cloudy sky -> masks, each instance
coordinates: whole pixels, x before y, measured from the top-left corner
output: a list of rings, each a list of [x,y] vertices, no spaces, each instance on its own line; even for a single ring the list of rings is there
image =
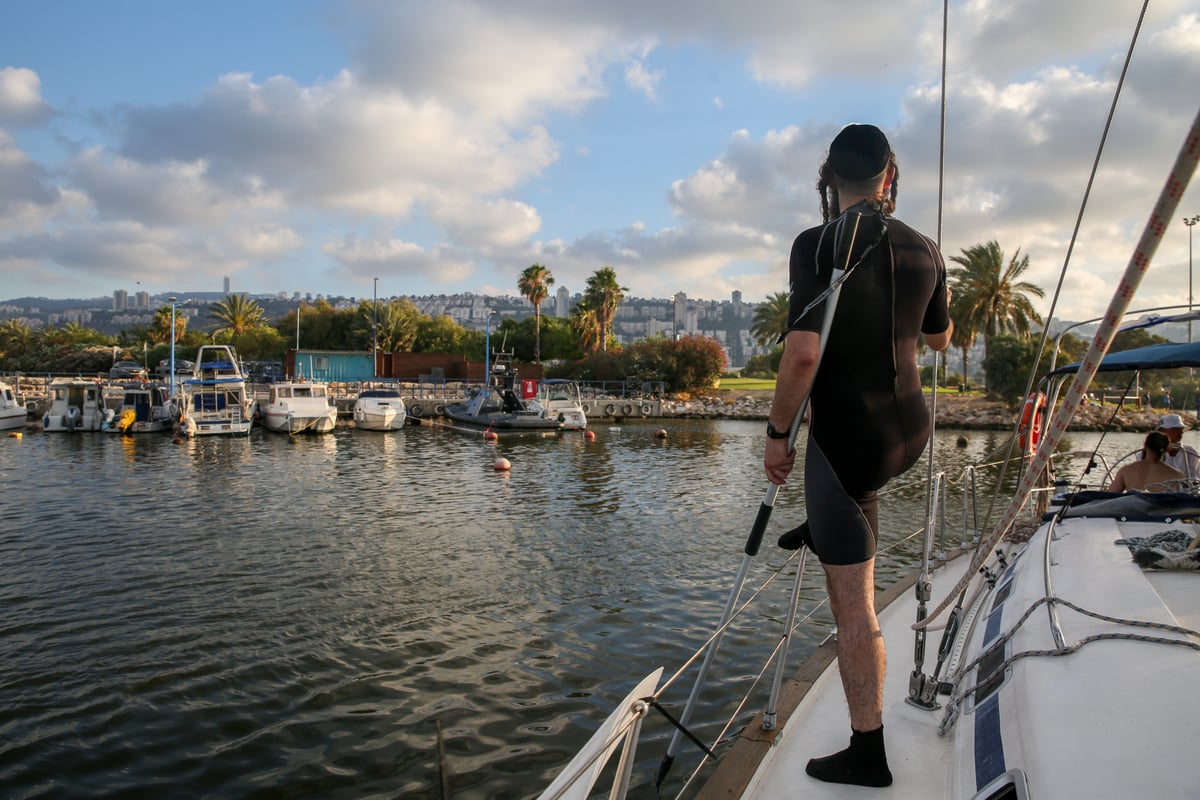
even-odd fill
[[[786,288],[788,250],[797,232],[819,221],[814,175],[830,139],[846,121],[871,121],[886,129],[901,163],[898,217],[938,237],[942,4],[933,0],[896,0],[847,4],[766,0],[269,0],[193,3],[13,1],[5,4],[0,49],[0,298],[105,296],[118,288],[155,292],[219,291],[227,275],[235,291],[371,295],[376,277],[380,296],[464,292],[513,295],[520,270],[536,261],[573,293],[601,266],[612,266],[632,296],[726,299],[735,289],[751,302]],[[947,256],[990,239],[1032,257],[1029,279],[1053,293],[1141,6],[1124,0],[965,0],[950,6],[941,243]],[[1056,316],[1080,320],[1102,313],[1194,118],[1200,93],[1200,0],[1155,0],[1146,16],[1073,252]],[[1200,188],[1193,183],[1165,236],[1135,307],[1187,302],[1189,216],[1200,213]]]

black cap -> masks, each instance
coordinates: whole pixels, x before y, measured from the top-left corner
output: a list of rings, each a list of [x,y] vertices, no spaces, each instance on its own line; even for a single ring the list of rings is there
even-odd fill
[[[879,128],[868,124],[851,124],[844,127],[834,139],[829,148],[829,163],[836,175],[848,181],[863,181],[879,175],[888,166],[891,149],[886,137]]]

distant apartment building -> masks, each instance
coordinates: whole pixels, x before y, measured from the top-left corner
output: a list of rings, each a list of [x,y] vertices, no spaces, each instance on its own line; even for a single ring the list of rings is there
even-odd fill
[[[148,310],[150,307],[150,294],[145,291],[137,291],[135,298],[135,308],[143,310]]]
[[[126,290],[118,289],[113,292],[113,296],[112,311],[123,311],[128,309],[128,294]]]

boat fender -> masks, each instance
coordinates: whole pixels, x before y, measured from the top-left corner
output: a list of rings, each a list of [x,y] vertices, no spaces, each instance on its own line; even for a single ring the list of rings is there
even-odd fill
[[[605,406],[605,416],[613,416],[615,412],[616,408],[614,404],[610,403]]]
[[[628,416],[632,414],[634,408],[632,404],[626,403],[623,408],[624,415]]]
[[[444,416],[445,409],[445,405],[440,403],[435,405],[434,410],[435,415],[440,416]]]
[[[1018,432],[1018,443],[1022,451],[1028,451],[1036,448],[1039,440],[1047,399],[1045,394],[1040,391],[1028,397],[1023,406]]]
[[[408,410],[409,415],[413,417],[418,418],[422,417],[423,413],[423,409],[421,405],[417,404],[413,404]]]
[[[643,416],[650,416],[652,413],[652,407],[648,404],[644,404],[641,408],[641,412]]]

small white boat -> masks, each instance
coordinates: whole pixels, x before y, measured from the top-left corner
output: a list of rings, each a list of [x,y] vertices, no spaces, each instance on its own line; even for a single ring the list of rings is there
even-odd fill
[[[388,431],[401,429],[404,425],[407,417],[407,412],[398,388],[375,388],[364,388],[359,394],[356,400],[353,413],[356,427],[363,430]]]
[[[20,429],[25,426],[27,418],[27,410],[24,405],[17,402],[13,387],[8,383],[0,382],[0,431]]]
[[[272,383],[268,401],[261,411],[264,426],[269,430],[291,434],[308,433],[324,433],[333,431],[336,424],[337,412],[328,391],[328,384],[307,382],[302,380],[295,382]]]
[[[580,388],[577,382],[564,379],[544,379],[539,382],[535,400],[545,411],[545,416],[556,418],[564,430],[584,430],[587,426],[587,417],[584,409]]]
[[[48,432],[99,431],[105,417],[105,410],[101,383],[95,379],[73,378],[57,378],[52,380],[48,388],[51,402],[50,408],[43,417],[43,429]]]
[[[247,435],[251,429],[257,404],[247,390],[245,379],[232,348],[225,345],[204,345],[197,355],[193,376],[181,382],[181,432],[189,437],[201,435]]]
[[[157,432],[172,430],[179,421],[178,403],[170,397],[170,387],[162,383],[139,383],[111,384],[104,389],[106,410],[105,420],[101,427],[104,432],[131,434]]]

